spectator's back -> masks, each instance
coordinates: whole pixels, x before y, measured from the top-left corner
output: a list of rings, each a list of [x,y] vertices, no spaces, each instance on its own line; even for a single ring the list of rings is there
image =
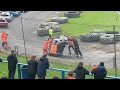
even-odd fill
[[[86,74],[89,75],[89,71],[87,70],[83,67],[83,63],[81,62],[80,62],[76,69],[75,68],[74,73],[76,73],[76,79],[85,79],[85,76]]]
[[[44,80],[45,77],[46,75],[46,69],[50,68],[49,67],[49,65],[48,58],[47,58],[43,56],[43,58],[42,56],[38,62],[37,70],[38,78],[40,79],[42,76]]]
[[[18,61],[17,62],[17,57],[14,55],[10,55],[7,57],[8,65],[8,69],[11,70],[15,70],[16,69],[16,65]]]
[[[28,73],[32,75],[35,75],[37,72],[37,61],[35,60],[29,60],[28,62],[27,60],[28,68]]]
[[[103,62],[101,62],[99,66],[95,69],[90,72],[93,74],[94,74],[94,79],[104,79],[106,76],[107,72],[104,66],[104,63]],[[102,66],[101,63],[102,63],[103,63]]]

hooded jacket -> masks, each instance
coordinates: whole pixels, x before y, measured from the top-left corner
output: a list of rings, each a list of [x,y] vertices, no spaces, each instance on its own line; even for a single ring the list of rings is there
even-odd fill
[[[48,58],[43,57],[42,56],[38,62],[37,71],[37,75],[40,76],[46,76],[46,69],[50,68],[49,67],[49,65]]]
[[[28,65],[27,70],[30,75],[36,75],[37,71],[37,64],[38,64],[36,60],[30,60],[28,61],[27,62]]]
[[[16,65],[18,61],[16,56],[14,55],[10,55],[7,57],[8,65],[8,70],[10,71],[14,71],[16,69]]]
[[[97,68],[92,70],[91,73],[94,74],[94,79],[104,79],[106,76],[107,72],[104,66],[100,66],[100,64]]]
[[[76,69],[75,68],[74,73],[76,73],[76,79],[85,79],[85,76],[86,74],[89,75],[89,71],[87,70],[82,66],[78,65]]]

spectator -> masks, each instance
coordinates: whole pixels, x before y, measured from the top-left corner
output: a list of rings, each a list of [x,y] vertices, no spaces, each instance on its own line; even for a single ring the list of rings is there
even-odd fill
[[[53,79],[59,79],[59,77],[58,76],[54,76]]]
[[[42,56],[38,62],[37,72],[38,78],[39,79],[45,79],[46,73],[46,69],[50,68],[49,67],[49,62],[46,54]]]
[[[69,71],[68,72],[68,77],[67,75],[66,79],[76,79],[73,77],[73,73],[75,73],[71,70]]]
[[[97,66],[94,62],[91,66],[92,66],[91,69],[92,70],[97,68]]]
[[[97,68],[92,70],[91,72],[94,76],[94,79],[104,79],[106,77],[107,73],[106,68],[104,66],[104,62],[100,62],[100,64]]]
[[[29,79],[35,79],[35,78],[37,71],[37,61],[35,60],[36,56],[34,55],[32,55],[29,61],[27,61],[28,66],[27,69],[28,67],[27,71],[28,69]]]
[[[85,79],[85,75],[89,75],[89,71],[84,68],[83,66],[83,62],[80,62],[79,64],[74,71],[75,74],[76,72],[76,79]]]
[[[8,65],[8,72],[9,70],[8,75],[8,79],[14,79],[15,74],[16,70],[16,65],[18,61],[16,56],[14,50],[12,50],[10,55],[7,57]]]

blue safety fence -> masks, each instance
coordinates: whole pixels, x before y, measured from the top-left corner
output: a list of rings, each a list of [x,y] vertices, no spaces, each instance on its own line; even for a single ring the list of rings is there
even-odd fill
[[[61,78],[64,79],[65,79],[65,73],[69,71],[69,70],[62,69],[54,68],[49,67],[49,71],[50,70],[60,71],[61,73]],[[22,65],[26,65],[28,64],[19,63],[17,64],[18,72],[18,79],[19,79],[23,78],[21,76],[21,67]],[[110,76],[106,76],[106,79],[120,79],[120,77]],[[89,76],[93,76],[90,72],[89,75]],[[3,61],[3,63],[7,63],[7,61]]]

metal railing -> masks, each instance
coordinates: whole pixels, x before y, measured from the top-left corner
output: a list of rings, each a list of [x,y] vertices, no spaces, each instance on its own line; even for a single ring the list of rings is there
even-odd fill
[[[61,72],[62,79],[65,79],[65,72],[68,72],[69,70],[62,69],[54,68],[49,67],[49,71],[50,70],[62,71]],[[18,79],[21,79],[21,65],[26,65],[28,64],[19,63],[17,64],[18,70]],[[106,76],[106,78],[113,79],[120,79],[120,77],[110,76]],[[95,76],[90,73],[89,74],[89,75],[90,76]],[[7,61],[3,61],[3,63],[7,63]]]

